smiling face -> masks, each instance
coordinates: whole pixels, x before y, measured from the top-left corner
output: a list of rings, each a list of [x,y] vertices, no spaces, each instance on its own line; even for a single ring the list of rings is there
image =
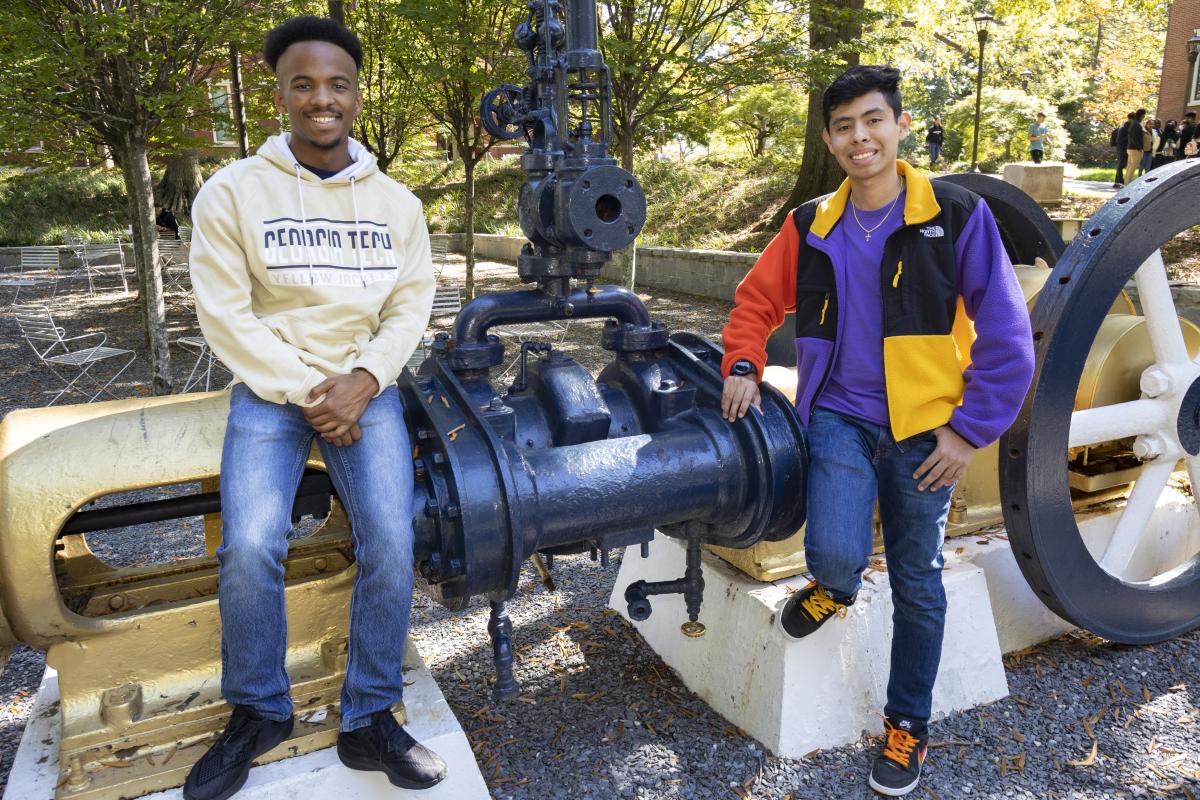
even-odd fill
[[[897,117],[881,92],[873,91],[830,109],[830,123],[821,134],[830,151],[851,180],[852,184],[869,182],[882,176],[895,175],[897,151],[900,141],[909,134],[911,119],[907,112],[903,112]]]
[[[362,97],[358,88],[355,62],[351,55],[339,46],[323,41],[303,41],[290,45],[279,58],[276,71],[278,82],[274,94],[276,109],[289,116],[291,133],[290,147],[296,158],[304,163],[328,169],[341,169],[349,164],[348,138],[355,119],[362,107]]]

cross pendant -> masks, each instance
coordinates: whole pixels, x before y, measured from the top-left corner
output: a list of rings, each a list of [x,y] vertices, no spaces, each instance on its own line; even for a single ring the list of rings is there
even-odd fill
[[[870,241],[871,235],[868,231],[865,235],[865,241],[868,242]]]

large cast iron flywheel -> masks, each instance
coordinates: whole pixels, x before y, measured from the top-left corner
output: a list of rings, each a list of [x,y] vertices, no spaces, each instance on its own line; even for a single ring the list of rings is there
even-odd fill
[[[1040,598],[1060,616],[1105,638],[1133,644],[1161,641],[1200,626],[1200,556],[1194,519],[1186,532],[1165,536],[1163,514],[1155,512],[1174,472],[1185,469],[1194,492],[1200,488],[1200,366],[1185,346],[1160,248],[1178,234],[1200,223],[1200,161],[1190,160],[1159,168],[1119,192],[1087,223],[1058,261],[1032,313],[1037,370],[1018,420],[1000,442],[1000,483],[1009,538],[1019,567]],[[1085,360],[1106,312],[1131,277],[1135,279],[1155,362],[1141,374],[1142,398],[1074,412],[1073,407]],[[1133,451],[1144,462],[1110,537],[1083,536],[1071,504],[1065,453],[1070,449],[1119,440],[1133,441]]]

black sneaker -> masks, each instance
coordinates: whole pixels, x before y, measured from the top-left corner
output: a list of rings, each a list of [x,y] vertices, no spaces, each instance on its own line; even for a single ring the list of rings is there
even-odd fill
[[[896,716],[889,716],[884,719],[886,739],[882,753],[874,761],[869,781],[871,788],[880,793],[890,796],[904,796],[917,787],[927,750],[928,738],[926,726],[916,721]]]
[[[813,581],[802,590],[791,595],[787,600],[777,616],[777,622],[782,631],[790,637],[797,639],[807,636],[819,628],[822,624],[835,615],[843,618],[846,614],[846,608],[854,603],[856,596],[847,598],[835,597],[829,594],[826,588]]]
[[[446,776],[447,768],[445,762],[433,752],[414,740],[396,721],[390,710],[383,710],[373,714],[371,724],[353,731],[340,733],[337,742],[338,755],[343,764],[352,769],[384,772],[394,786],[409,789],[424,789],[436,785]]]
[[[185,800],[226,800],[240,790],[246,781],[253,759],[269,751],[289,737],[295,720],[291,717],[283,721],[267,720],[246,706],[236,706],[226,727],[211,747],[193,766],[182,789]]]

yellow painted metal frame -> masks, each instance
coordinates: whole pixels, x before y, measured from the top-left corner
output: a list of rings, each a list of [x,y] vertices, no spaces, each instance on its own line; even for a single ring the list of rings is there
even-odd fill
[[[0,426],[0,648],[17,640],[47,650],[47,663],[58,671],[62,722],[59,798],[118,798],[180,785],[191,765],[223,726],[229,710],[219,696],[220,632],[214,559],[204,557],[152,568],[112,569],[94,557],[82,537],[57,535],[67,520],[86,502],[116,492],[197,481],[210,488],[218,474],[228,407],[227,392],[12,411]],[[354,572],[345,518],[335,507],[334,522],[314,540],[292,546],[287,565],[286,599],[289,622],[287,662],[298,711],[325,710],[264,760],[329,746],[337,732],[338,693],[344,673],[349,604]],[[64,584],[77,580],[106,581],[108,609],[99,617],[76,613],[63,601]],[[206,531],[210,554],[218,531],[209,520]],[[127,596],[140,598],[126,610]]]

